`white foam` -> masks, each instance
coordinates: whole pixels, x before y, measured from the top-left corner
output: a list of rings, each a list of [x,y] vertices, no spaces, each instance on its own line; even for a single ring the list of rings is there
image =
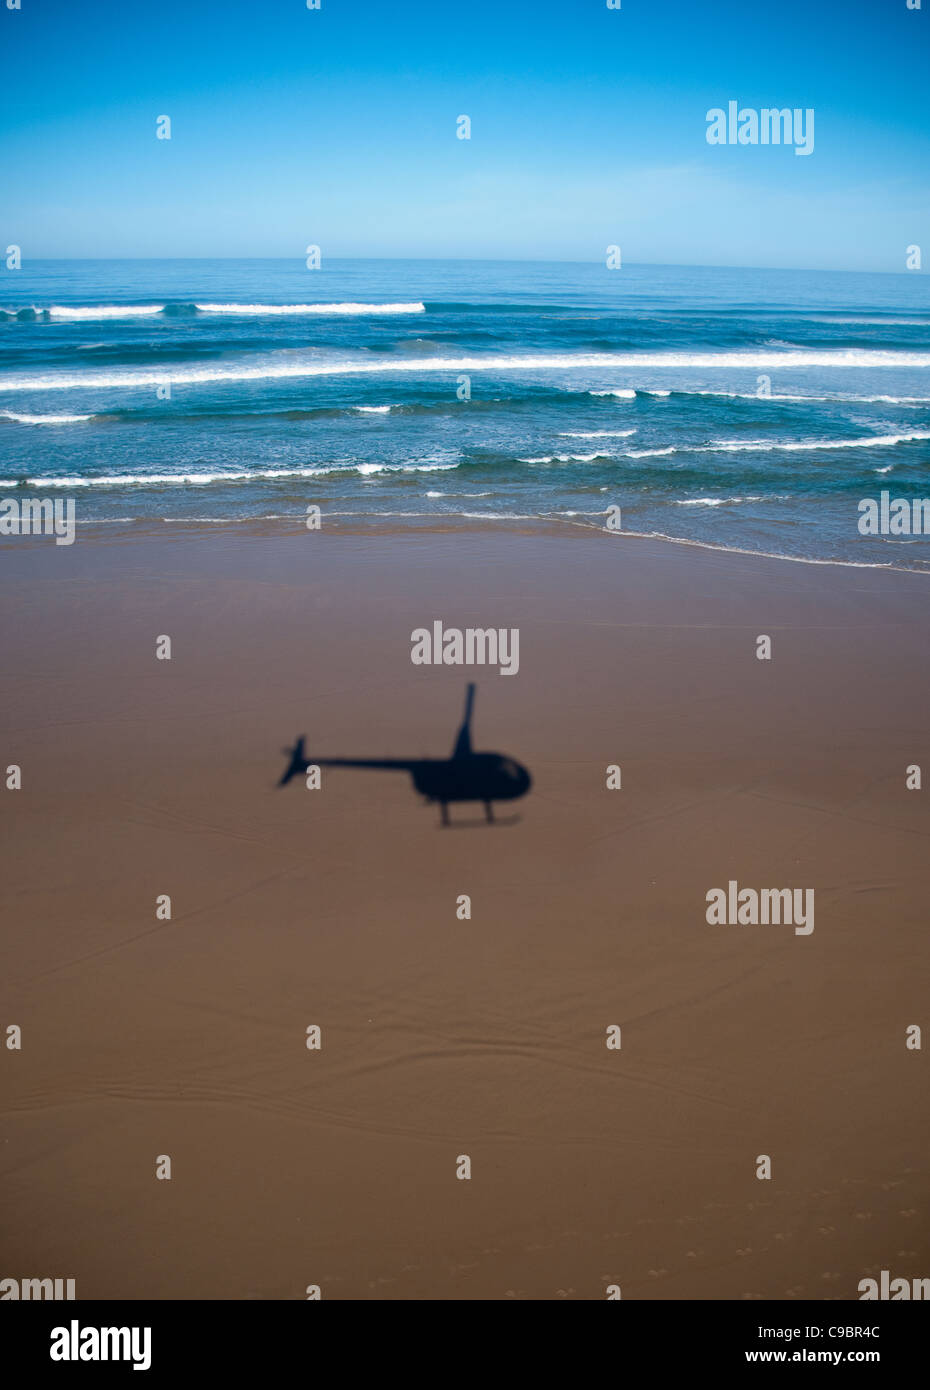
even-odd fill
[[[917,405],[930,403],[930,397],[898,397],[887,395],[837,398],[855,401],[890,403],[894,404]]]
[[[90,414],[70,414],[40,415],[20,414],[9,411],[0,411],[0,418],[5,418],[15,422],[34,425],[60,425],[87,421],[95,417]]]
[[[694,450],[694,452],[713,452],[717,451],[734,452],[766,452],[774,450],[791,451],[841,450],[865,447],[892,447],[900,443],[930,439],[930,431],[917,431],[901,434],[868,436],[851,439],[795,441],[782,442],[767,440],[729,441],[720,440]]]
[[[688,454],[723,452],[748,452],[799,451],[844,450],[856,448],[893,447],[901,443],[930,439],[930,431],[915,431],[903,434],[866,436],[853,439],[831,440],[778,441],[761,439],[751,440],[717,440],[705,445],[689,445],[671,446],[660,449],[635,451],[631,450],[624,451],[623,457],[635,459],[666,456],[679,453]]]
[[[382,414],[387,414],[394,408],[390,405],[373,406],[358,405],[350,408],[354,410],[363,413]]]
[[[498,513],[474,513],[466,511],[458,514],[467,519],[495,520],[539,520],[538,514],[521,514],[500,512]]]
[[[363,463],[354,466],[355,470],[364,477],[380,473],[403,472],[408,473],[419,472],[450,471],[460,467],[458,462],[427,461],[418,463],[395,464],[381,463]],[[338,472],[351,471],[351,469],[325,468],[318,471],[325,472]]]
[[[221,481],[243,481],[254,475],[247,472],[226,473],[212,472],[208,473],[166,474],[122,474],[91,477],[76,476],[54,477],[37,477],[26,480],[29,486],[47,488],[75,488],[160,485],[201,485]]]
[[[559,432],[560,437],[567,437],[588,439],[618,437],[628,437],[638,432],[635,428],[630,429],[613,431],[608,430],[590,431],[565,431]]]
[[[156,304],[152,305],[123,305],[77,306],[51,306],[47,311],[51,318],[66,321],[71,320],[78,321],[115,319],[127,317],[150,316],[163,312],[164,305]]]
[[[315,477],[326,473],[352,471],[353,464],[338,466],[311,466],[300,468],[200,472],[102,475],[90,477],[79,475],[59,477],[36,477],[27,480],[28,486],[36,487],[159,486],[205,485],[219,483],[250,481],[258,479],[277,480]]]
[[[790,494],[773,494],[771,495],[753,495],[718,498],[703,497],[705,498],[676,500],[674,504],[681,506],[718,506],[730,504],[740,504],[746,502],[768,502],[776,500],[790,500]]]
[[[757,392],[747,392],[704,390],[686,390],[678,393],[685,395],[704,396],[757,401],[761,403],[775,402],[859,404],[864,403],[885,403],[912,406],[930,403],[930,397],[898,397],[885,394],[875,395],[864,395],[835,393],[826,395],[775,393],[763,396]]]
[[[456,462],[429,461],[421,463],[395,464],[362,463],[356,464],[351,462],[294,468],[174,473],[122,474],[87,477],[80,475],[30,478],[25,481],[31,487],[89,488],[93,487],[209,485],[264,480],[276,481],[294,478],[309,478],[332,474],[346,474],[355,471],[365,477],[381,472],[453,471],[460,465]],[[18,486],[17,482],[8,482],[6,486]]]
[[[392,464],[386,465],[387,471],[417,472],[442,471],[452,470],[459,467],[459,462],[449,462],[430,461],[414,464]]]
[[[930,353],[851,350],[685,353],[549,354],[506,356],[419,357],[360,361],[358,357],[335,361],[309,360],[301,362],[266,361],[254,366],[192,366],[167,373],[136,369],[111,372],[101,371],[8,378],[0,384],[0,391],[110,388],[114,387],[139,388],[170,384],[303,379],[313,377],[441,372],[519,372],[640,367],[656,369],[700,368],[765,369],[779,370],[800,367],[858,368],[887,367],[930,368]],[[635,392],[610,392],[604,394],[633,398]]]
[[[277,305],[258,303],[197,303],[194,308],[203,313],[245,316],[299,316],[318,315],[365,316],[421,314],[425,312],[425,304],[419,301],[378,304],[349,302]],[[126,305],[50,306],[47,310],[35,309],[36,313],[47,312],[50,318],[61,321],[74,321],[111,320],[161,314],[169,307],[165,304]],[[5,311],[13,314],[17,313],[16,308]]]
[[[527,464],[545,464],[561,462],[589,462],[603,455],[596,453],[589,454],[574,454],[554,455],[526,458],[519,458],[519,462]]]

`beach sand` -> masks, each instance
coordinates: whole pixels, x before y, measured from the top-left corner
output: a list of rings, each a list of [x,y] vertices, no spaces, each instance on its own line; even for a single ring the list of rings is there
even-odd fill
[[[578,529],[531,533],[498,528],[395,534],[266,533],[229,526],[153,531],[83,528],[74,547],[21,537],[2,546],[3,765],[22,765],[22,790],[0,789],[5,910],[0,1025],[22,1028],[22,1050],[2,1049],[0,1277],[74,1277],[79,1298],[303,1299],[312,1284],[328,1299],[603,1299],[612,1284],[628,1299],[854,1299],[865,1276],[930,1276],[926,1059],[905,1045],[908,1025],[927,1025],[930,788],[907,790],[908,764],[928,774],[929,581],[920,574],[782,561]],[[448,756],[469,678],[477,680],[474,745],[516,757],[532,771],[533,790],[485,826],[481,806],[453,807],[448,830],[401,773],[324,768],[322,790],[275,785],[299,733],[312,756]],[[437,618],[450,627],[519,627],[520,672],[410,664],[411,631]],[[815,927],[708,925],[705,894],[728,884],[815,889]],[[157,895],[171,895],[172,920],[155,920]],[[158,636],[172,637],[171,661],[155,660]],[[772,660],[756,659],[758,635],[772,636]],[[606,790],[608,765],[622,767],[622,789]],[[156,1179],[158,1156],[171,1156],[171,1181]],[[320,1051],[305,1047],[310,1024],[323,1030]],[[758,1156],[771,1156],[771,1180],[756,1178]],[[610,1025],[621,1026],[621,1049],[605,1046]],[[461,894],[471,896],[471,920],[456,917]],[[470,1156],[471,1179],[456,1178],[459,1155]]]

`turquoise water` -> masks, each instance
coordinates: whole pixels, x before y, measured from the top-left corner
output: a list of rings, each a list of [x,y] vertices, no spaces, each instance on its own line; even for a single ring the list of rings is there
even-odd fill
[[[385,520],[396,526],[474,518],[543,517],[602,526],[608,506],[621,506],[623,529],[796,557],[928,567],[930,537],[860,536],[858,502],[865,497],[930,497],[930,291],[922,274],[883,275],[638,266],[609,271],[603,265],[418,261],[332,261],[312,272],[300,261],[36,261],[0,277],[0,488],[3,496],[74,496],[79,523],[145,519],[301,518],[313,502],[336,524]]]

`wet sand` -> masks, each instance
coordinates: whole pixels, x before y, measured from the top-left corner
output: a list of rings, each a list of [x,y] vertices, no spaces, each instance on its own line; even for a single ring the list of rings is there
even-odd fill
[[[207,531],[81,533],[73,548],[21,537],[0,548],[4,766],[22,765],[22,791],[0,790],[4,875],[0,1029],[22,1027],[22,1051],[2,1049],[0,1277],[75,1277],[78,1298],[302,1299],[312,1283],[329,1299],[601,1299],[616,1284],[625,1299],[855,1299],[863,1277],[929,1275],[926,1053],[905,1048],[907,1026],[927,1023],[930,788],[907,790],[908,764],[929,776],[930,588],[921,574],[795,563],[583,531],[274,535],[221,526]],[[524,762],[535,785],[487,826],[480,806],[453,807],[448,830],[401,773],[324,768],[321,791],[277,786],[285,746],[306,733],[309,754],[395,758],[451,754],[467,679],[478,681],[473,742]],[[410,664],[410,632],[438,618],[450,627],[519,627],[520,672]],[[815,889],[815,927],[707,924],[706,892],[728,885]],[[155,660],[156,637],[171,636],[172,660]],[[758,635],[772,636],[773,660],[756,659]],[[155,920],[158,895],[171,895],[171,921]],[[155,1178],[158,1155],[171,1156],[171,1181]],[[622,789],[605,788],[610,764],[622,767]],[[771,1156],[772,1179],[756,1178],[757,1156]],[[305,1046],[308,1025],[323,1030],[319,1052]],[[471,896],[471,920],[456,918],[459,895]],[[621,1049],[606,1048],[609,1026],[621,1026]],[[471,1179],[456,1178],[459,1155],[470,1156]]]

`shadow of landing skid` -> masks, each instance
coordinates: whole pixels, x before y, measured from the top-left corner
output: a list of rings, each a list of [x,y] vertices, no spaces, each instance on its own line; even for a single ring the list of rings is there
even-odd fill
[[[301,736],[293,748],[284,750],[290,761],[279,783],[281,787],[311,767],[346,767],[408,772],[416,790],[430,802],[440,805],[441,825],[450,826],[448,805],[459,802],[483,802],[486,823],[513,823],[516,818],[508,818],[507,822],[494,821],[493,802],[517,800],[529,791],[533,781],[529,771],[518,762],[497,752],[473,752],[470,729],[476,685],[468,684],[464,717],[456,739],[452,756],[446,759],[397,759],[308,757],[305,750],[305,736]]]

